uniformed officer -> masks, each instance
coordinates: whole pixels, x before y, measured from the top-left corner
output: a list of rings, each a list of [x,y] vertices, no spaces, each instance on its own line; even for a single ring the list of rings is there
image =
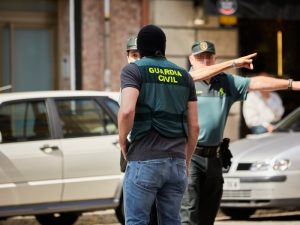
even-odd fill
[[[135,61],[139,59],[140,59],[140,55],[138,50],[137,47],[137,37],[135,36],[128,38],[127,43],[126,52],[127,50],[127,57],[128,63],[134,62]]]
[[[216,56],[215,46],[212,42],[206,41],[196,41],[192,47],[192,55],[190,58],[192,69],[192,74],[195,84],[198,101],[198,115],[200,131],[198,138],[197,146],[192,158],[190,166],[190,174],[188,180],[188,186],[184,195],[182,203],[181,212],[182,224],[203,225],[213,225],[214,221],[219,208],[223,187],[222,164],[220,150],[220,145],[223,138],[223,133],[230,108],[234,102],[245,100],[248,91],[255,90],[281,90],[285,89],[294,90],[300,90],[300,81],[295,82],[291,79],[286,80],[262,76],[250,78],[246,78],[221,72],[214,76],[204,76],[205,80],[201,80],[197,74],[193,72],[197,70],[205,70],[215,64]],[[230,67],[233,68],[245,67],[250,69],[253,68],[252,61],[249,59],[246,64],[240,62],[243,57],[235,60],[230,60],[224,63],[221,71]]]
[[[186,175],[192,154],[195,148],[198,134],[196,94],[192,77],[182,68],[167,60],[165,56],[166,42],[166,37],[164,33],[159,27],[152,25],[147,25],[140,30],[137,40],[137,46],[142,58],[125,66],[121,74],[121,104],[118,116],[119,141],[123,155],[127,158],[128,162],[125,173],[123,190],[124,194],[126,225],[148,225],[151,207],[156,199],[159,223],[166,225],[181,225],[179,213],[182,197],[186,187],[187,179]],[[127,136],[130,132],[131,145],[127,150]]]

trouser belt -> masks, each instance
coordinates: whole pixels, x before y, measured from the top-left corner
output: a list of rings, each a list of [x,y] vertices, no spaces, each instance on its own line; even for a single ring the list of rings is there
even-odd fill
[[[197,145],[195,150],[194,153],[196,155],[208,158],[220,158],[220,146],[203,146]]]

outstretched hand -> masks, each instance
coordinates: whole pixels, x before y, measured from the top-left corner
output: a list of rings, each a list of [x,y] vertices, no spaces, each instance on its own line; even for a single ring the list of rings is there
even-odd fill
[[[234,63],[236,68],[244,68],[252,70],[253,68],[253,59],[257,54],[258,53],[253,53],[236,59],[235,58]]]

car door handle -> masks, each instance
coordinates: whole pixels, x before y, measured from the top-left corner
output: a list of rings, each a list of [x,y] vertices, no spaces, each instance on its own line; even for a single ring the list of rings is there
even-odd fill
[[[41,150],[46,153],[52,153],[50,152],[55,151],[59,150],[59,147],[57,146],[51,146],[47,144],[43,145],[41,148],[40,146],[40,150]]]

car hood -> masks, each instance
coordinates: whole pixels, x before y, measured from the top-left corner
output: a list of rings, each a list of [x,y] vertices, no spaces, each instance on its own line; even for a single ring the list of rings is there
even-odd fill
[[[277,133],[258,135],[250,135],[243,139],[237,141],[230,144],[230,149],[235,160],[242,161],[246,161],[250,162],[260,160],[277,158],[284,154],[286,156],[295,151],[300,149],[300,132],[296,132],[294,133]]]

